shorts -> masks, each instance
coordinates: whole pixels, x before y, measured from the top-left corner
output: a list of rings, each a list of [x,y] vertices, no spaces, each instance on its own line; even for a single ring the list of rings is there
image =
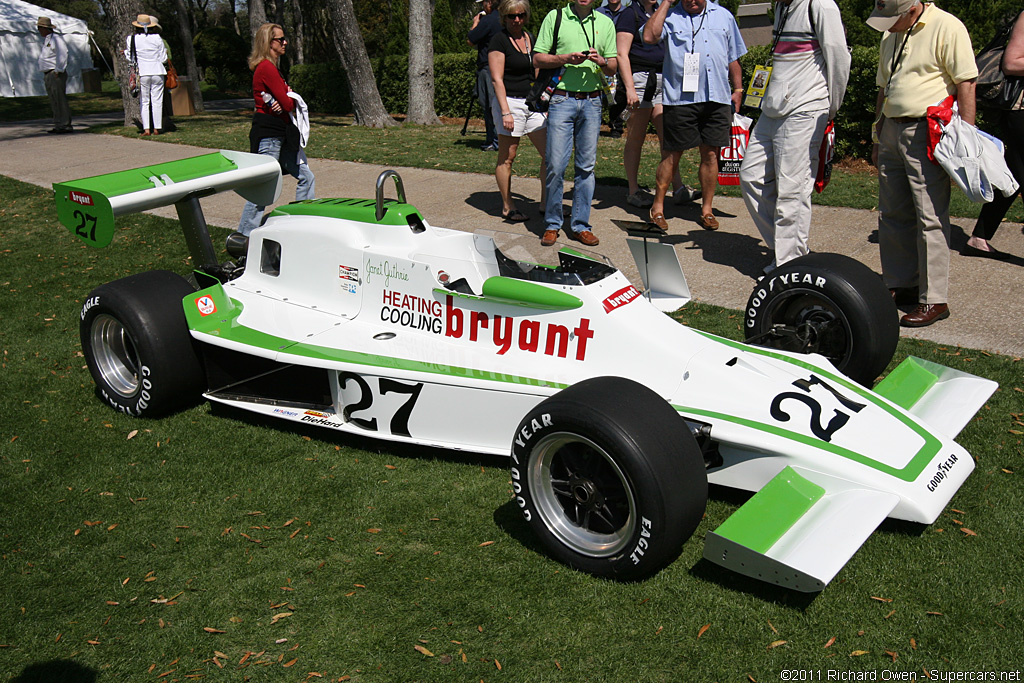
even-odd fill
[[[640,102],[637,108],[653,108],[654,106],[662,104],[663,90],[663,79],[661,73],[656,73],[653,96],[650,100],[646,98],[646,93],[650,72],[644,71],[633,71],[633,81],[635,90]]]
[[[683,151],[697,147],[702,144],[711,147],[723,147],[730,144],[733,113],[732,105],[713,102],[704,102],[684,105],[663,105],[663,128],[664,132],[663,147],[669,151]]]
[[[518,138],[543,128],[546,124],[546,114],[530,111],[525,102],[525,98],[506,97],[509,109],[513,116],[514,126],[512,131],[508,131],[504,126],[502,120],[502,113],[497,96],[492,101],[492,114],[497,134]]]

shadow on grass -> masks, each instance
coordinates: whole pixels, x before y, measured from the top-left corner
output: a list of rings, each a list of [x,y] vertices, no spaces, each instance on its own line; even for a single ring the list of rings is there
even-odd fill
[[[18,675],[11,680],[12,683],[94,683],[98,678],[98,672],[92,669],[68,660],[55,660],[47,662],[30,664]]]

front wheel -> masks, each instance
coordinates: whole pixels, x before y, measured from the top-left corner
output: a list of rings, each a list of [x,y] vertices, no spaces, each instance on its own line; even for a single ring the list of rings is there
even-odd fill
[[[837,254],[814,253],[790,261],[759,280],[747,303],[745,315],[745,334],[748,343],[800,353],[816,353],[824,356],[843,373],[855,381],[869,387],[892,359],[899,339],[898,311],[880,277],[865,265],[849,257]]]
[[[516,501],[547,552],[564,563],[597,576],[629,581],[647,578],[675,560],[703,517],[707,499],[707,479],[702,454],[685,421],[662,397],[638,383],[622,378],[601,376],[575,384],[539,404],[521,421],[512,445],[511,472]]]
[[[204,387],[205,376],[188,329],[182,305],[183,298],[196,290],[185,279],[169,271],[150,271],[101,285],[91,292],[82,308],[80,330],[83,352],[100,396],[114,408],[132,416],[160,416],[196,403]]]

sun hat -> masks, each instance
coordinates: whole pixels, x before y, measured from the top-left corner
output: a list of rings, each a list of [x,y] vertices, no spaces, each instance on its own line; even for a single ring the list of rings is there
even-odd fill
[[[153,23],[152,17],[146,14],[138,14],[136,21],[132,22],[133,26],[146,29],[151,27]]]
[[[920,0],[876,0],[874,10],[866,21],[867,25],[880,32],[888,31],[899,19],[903,15],[919,3]]]
[[[51,29],[55,28],[54,27],[52,21],[49,17],[44,16],[38,18],[37,23],[37,27],[43,27]]]

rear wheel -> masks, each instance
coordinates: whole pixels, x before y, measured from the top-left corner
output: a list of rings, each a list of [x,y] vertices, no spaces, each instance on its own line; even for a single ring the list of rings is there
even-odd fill
[[[188,329],[182,305],[183,298],[196,290],[185,279],[169,271],[150,271],[102,285],[91,292],[82,310],[80,332],[84,355],[100,396],[114,408],[133,416],[159,416],[196,403],[204,387],[204,373]]]
[[[645,579],[675,560],[702,518],[707,500],[707,480],[702,455],[684,420],[661,396],[633,381],[613,376],[582,381],[543,401],[522,420],[513,443],[511,471],[517,503],[546,550],[558,560],[592,574],[622,580]]]
[[[747,303],[745,318],[745,330],[748,343],[800,353],[816,353],[824,356],[851,379],[870,387],[892,358],[899,338],[898,311],[880,277],[865,265],[851,258],[837,254],[815,253],[790,261],[759,281]]]

